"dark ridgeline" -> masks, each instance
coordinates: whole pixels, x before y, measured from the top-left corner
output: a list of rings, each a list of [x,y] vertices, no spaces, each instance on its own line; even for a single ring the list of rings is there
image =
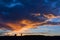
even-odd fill
[[[12,36],[7,37],[9,36],[1,37],[0,38],[6,40],[4,39],[9,39],[7,40],[11,39],[16,40],[16,39],[20,40],[24,39],[24,40],[28,39],[29,40],[29,39],[34,40],[32,39],[41,40],[39,39],[43,40],[41,39],[46,40],[44,39],[49,40],[50,38],[50,40],[54,39],[55,40],[60,40],[60,36],[49,36],[37,35],[30,35],[26,36],[28,35],[22,36],[16,36],[16,33],[15,36],[11,37]]]

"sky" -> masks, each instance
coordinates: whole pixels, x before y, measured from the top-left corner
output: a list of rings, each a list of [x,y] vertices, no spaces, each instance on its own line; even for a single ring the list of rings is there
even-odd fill
[[[60,30],[59,32],[60,28],[60,0],[0,0],[0,34],[1,32],[4,36],[5,33],[17,33],[15,34],[20,33],[22,33],[23,31],[23,33],[27,31],[27,33],[30,32],[34,33],[35,32],[39,32],[37,33],[41,32],[45,32],[48,31],[46,32],[60,35]]]

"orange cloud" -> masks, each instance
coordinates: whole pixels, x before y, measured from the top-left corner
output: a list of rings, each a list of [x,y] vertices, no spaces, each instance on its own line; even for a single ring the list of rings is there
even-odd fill
[[[13,29],[12,32],[9,33],[15,32],[14,33],[24,32],[22,31],[27,30],[31,28],[34,28],[40,25],[40,23],[39,22],[35,22],[28,20],[21,20],[23,21],[19,21],[16,23],[6,23],[6,25]]]
[[[60,16],[56,16],[52,14],[49,14],[45,15],[44,13],[44,17],[49,18],[47,19],[54,18],[60,18]]]
[[[56,18],[56,16],[52,14],[49,14],[45,15],[44,13],[44,17],[48,18],[48,19],[52,18]]]
[[[41,22],[35,22],[28,20],[21,20],[23,21],[19,21],[16,23],[6,23],[6,25],[13,29],[11,32],[8,33],[19,33],[24,32],[24,31],[29,29],[32,28],[36,28],[36,27],[48,22],[49,21]]]

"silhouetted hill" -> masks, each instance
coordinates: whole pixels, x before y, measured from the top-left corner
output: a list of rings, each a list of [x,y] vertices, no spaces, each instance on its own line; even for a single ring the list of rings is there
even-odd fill
[[[24,40],[22,39],[27,40],[60,40],[60,36],[47,36],[39,35],[41,36],[37,35],[26,35],[24,36],[11,36],[7,37],[9,36],[4,36],[0,37],[1,39],[8,40],[6,39],[10,40],[12,39],[15,40]]]

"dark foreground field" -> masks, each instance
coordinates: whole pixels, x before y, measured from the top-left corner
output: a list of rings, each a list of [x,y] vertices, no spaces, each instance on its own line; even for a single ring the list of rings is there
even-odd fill
[[[24,40],[22,39],[27,40],[60,40],[60,36],[45,36],[39,35],[41,36],[37,35],[31,35],[27,36],[28,35],[24,36],[1,36],[0,39],[1,40],[1,39],[4,40],[2,39],[7,40],[13,40],[11,39],[16,40]]]

